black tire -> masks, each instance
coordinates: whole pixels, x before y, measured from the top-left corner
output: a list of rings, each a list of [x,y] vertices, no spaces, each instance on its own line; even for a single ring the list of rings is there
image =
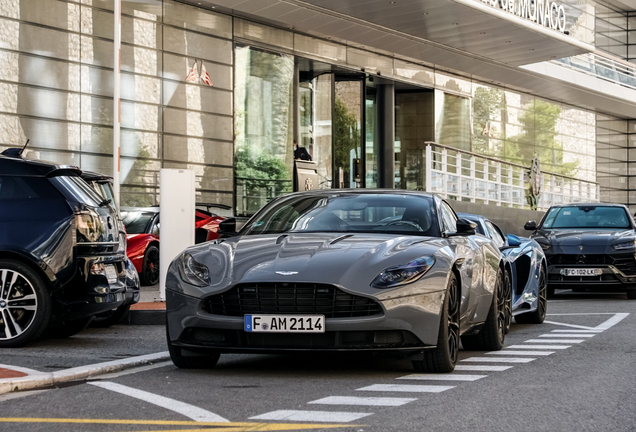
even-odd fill
[[[627,299],[636,300],[636,289],[628,289],[627,292]]]
[[[511,326],[512,320],[512,279],[508,271],[504,271],[504,276],[503,290],[504,304],[505,322],[504,329],[506,335],[509,331]]]
[[[217,363],[220,357],[220,353],[216,352],[197,353],[195,352],[182,350],[182,348],[172,345],[168,332],[167,325],[166,328],[166,335],[168,348],[171,359],[174,365],[181,369],[202,369],[213,368]]]
[[[156,285],[159,281],[159,249],[157,246],[150,244],[145,252],[144,257],[141,275],[140,276],[143,285],[149,286]]]
[[[544,322],[547,311],[547,283],[543,266],[541,266],[539,281],[538,306],[536,310],[532,312],[522,314],[515,316],[515,322],[522,324],[540,324]]]
[[[497,276],[497,280],[490,309],[486,321],[478,334],[474,335],[464,336],[461,338],[463,347],[467,350],[490,351],[502,350],[505,338],[505,302],[506,300],[502,294],[504,289],[503,287],[504,281],[503,274],[500,269]]]
[[[75,335],[83,330],[90,324],[94,317],[95,316],[91,316],[70,321],[66,321],[58,325],[53,326],[49,327],[43,332],[43,336],[50,338],[57,339],[61,339],[68,338]]]
[[[453,371],[457,362],[459,349],[460,297],[457,277],[455,273],[451,273],[442,309],[438,334],[437,345],[435,349],[425,350],[423,353],[423,360],[413,360],[412,363],[415,370],[419,372],[425,372],[444,373]]]
[[[0,348],[6,348],[23,346],[41,335],[49,323],[52,309],[50,295],[45,281],[37,272],[21,262],[8,259],[0,259]]]
[[[89,326],[96,328],[105,328],[110,327],[119,323],[128,315],[131,305],[130,304],[126,305],[122,305],[117,308],[111,310],[97,315],[95,317]]]

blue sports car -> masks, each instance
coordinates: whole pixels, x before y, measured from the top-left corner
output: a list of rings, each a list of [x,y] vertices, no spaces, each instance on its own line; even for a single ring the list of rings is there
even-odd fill
[[[507,275],[505,283],[509,284],[511,293],[507,308],[507,330],[513,316],[517,323],[532,324],[539,324],[544,321],[547,309],[547,281],[546,276],[547,262],[542,249],[536,241],[526,238],[521,238],[511,234],[504,235],[501,229],[491,221],[482,216],[472,214],[458,213],[459,217],[477,223],[476,232],[490,239],[499,246],[506,263]]]

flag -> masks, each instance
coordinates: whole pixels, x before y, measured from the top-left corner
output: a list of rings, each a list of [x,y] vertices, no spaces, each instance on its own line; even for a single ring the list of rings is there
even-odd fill
[[[203,63],[203,61],[201,61],[201,73],[200,78],[203,82],[209,86],[213,86],[210,75],[208,74],[206,69]]]
[[[196,83],[199,78],[197,63],[196,59],[189,71],[185,79],[185,82],[194,83]]]

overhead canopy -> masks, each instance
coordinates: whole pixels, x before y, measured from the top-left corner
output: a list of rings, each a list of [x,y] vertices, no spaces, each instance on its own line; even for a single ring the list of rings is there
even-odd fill
[[[232,10],[236,13],[268,21],[303,32],[328,36],[411,57],[420,58],[430,63],[443,64],[449,57],[448,49],[457,50],[458,54],[471,55],[515,66],[571,56],[595,50],[592,46],[581,42],[572,37],[476,0],[304,0],[199,0],[187,2],[200,5],[215,5]]]

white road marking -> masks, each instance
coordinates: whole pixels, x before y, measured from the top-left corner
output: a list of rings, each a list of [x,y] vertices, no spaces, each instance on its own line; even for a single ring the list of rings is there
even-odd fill
[[[492,371],[494,372],[499,371],[504,371],[513,368],[513,366],[505,366],[483,365],[455,365],[455,371]]]
[[[445,381],[475,381],[479,379],[487,377],[487,375],[476,375],[460,374],[449,373],[445,374],[413,374],[402,377],[396,379],[409,380],[422,380]]]
[[[587,340],[579,339],[529,339],[531,340],[526,340],[525,343],[553,343],[576,344],[581,343],[586,341]]]
[[[204,422],[228,422],[230,421],[209,411],[172,399],[112,382],[88,382],[87,384],[95,386],[112,391],[147,402],[183,415],[195,421]]]
[[[353,421],[374,414],[372,413],[338,412],[322,411],[282,410],[279,410],[252,417],[249,419],[264,420],[279,420],[292,421],[315,422],[329,422],[344,423]]]
[[[606,330],[612,327],[617,324],[629,315],[629,313],[616,313],[615,316],[609,319],[605,322],[596,327],[597,330]]]
[[[594,328],[585,326],[570,324],[556,322],[550,321],[545,320],[544,323],[549,324],[557,325],[574,328],[581,329],[591,330]]]
[[[533,358],[507,358],[485,357],[471,357],[466,359],[460,360],[467,362],[480,362],[513,363],[528,363],[537,359]]]
[[[566,349],[572,347],[569,345],[538,345],[531,344],[527,345],[512,345],[505,348],[507,349]]]
[[[309,402],[307,404],[345,405],[368,406],[401,406],[418,399],[416,398],[393,398],[371,397],[360,397],[338,396],[332,396]]]
[[[540,335],[537,337],[544,338],[566,338],[570,337],[583,338],[590,338],[595,336],[595,334],[582,334],[578,333],[574,334],[565,334],[561,333],[559,334],[546,334]]]
[[[402,392],[425,393],[438,393],[454,388],[454,386],[423,385],[408,385],[386,384],[375,384],[373,385],[357,389],[357,391],[371,391],[394,392]]]
[[[604,330],[594,330],[596,329],[582,330],[573,329],[569,330],[552,330],[553,333],[597,333],[597,334],[603,331]]]
[[[485,354],[494,355],[524,355],[543,356],[547,356],[555,353],[553,352],[555,351],[519,351],[501,350],[503,351],[498,351],[488,352]]]
[[[155,364],[147,365],[125,370],[119,372],[111,373],[90,378],[90,381],[95,380],[108,380],[116,378],[123,376],[142,372],[158,368],[161,368],[173,365],[172,361],[167,361],[158,363]]]

